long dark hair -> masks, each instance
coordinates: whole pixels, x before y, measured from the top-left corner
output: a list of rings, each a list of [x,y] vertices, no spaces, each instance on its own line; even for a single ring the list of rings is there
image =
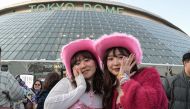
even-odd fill
[[[114,93],[113,94],[114,89],[118,86],[116,85],[119,85],[119,83],[116,78],[116,76],[111,73],[108,69],[107,64],[107,58],[110,52],[113,52],[113,55],[116,56],[116,50],[120,50],[118,51],[123,55],[128,57],[131,53],[130,54],[129,50],[126,49],[121,47],[113,47],[115,48],[111,48],[106,51],[104,57],[103,56],[104,73],[104,77],[103,77],[105,81],[104,80],[103,89],[104,92],[103,97],[103,109],[112,109],[112,101],[113,95]],[[131,72],[139,70],[138,69],[137,65],[136,64],[131,70]]]
[[[93,55],[88,51],[80,51],[78,52],[72,57],[71,62],[71,69],[73,68],[76,63],[79,56],[84,56],[82,57],[94,60],[97,67],[94,75],[92,81],[92,86],[90,84],[87,80],[85,80],[87,85],[86,92],[89,92],[91,88],[92,88],[94,93],[97,94],[102,94],[103,82],[103,74],[102,70],[101,70],[97,60],[94,55]],[[76,80],[75,82],[73,71],[72,73],[72,77],[73,83],[76,87],[77,86],[76,84]]]
[[[45,79],[44,83],[43,90],[51,90],[57,83],[60,79],[60,78],[59,74],[55,72],[51,72],[50,74],[49,72]]]
[[[41,86],[40,90],[42,90],[42,81],[38,80],[35,80],[35,81],[32,86],[32,90],[35,91],[37,89],[34,89],[34,84],[35,86],[36,82],[39,82]]]

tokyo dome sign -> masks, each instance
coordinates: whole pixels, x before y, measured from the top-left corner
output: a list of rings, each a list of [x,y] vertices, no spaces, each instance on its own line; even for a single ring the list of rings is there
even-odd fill
[[[30,8],[32,12],[35,11],[43,11],[58,10],[78,10],[76,9],[80,10],[79,9],[90,11],[102,11],[110,13],[122,13],[122,12],[124,8],[120,7],[113,6],[109,6],[100,4],[94,4],[84,3],[81,5],[77,4],[77,5],[74,3],[49,3],[45,4],[45,3],[43,4],[35,4],[29,5],[29,9]]]

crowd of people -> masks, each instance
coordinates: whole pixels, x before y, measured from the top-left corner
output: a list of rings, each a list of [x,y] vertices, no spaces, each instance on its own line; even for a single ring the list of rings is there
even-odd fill
[[[0,109],[44,109],[43,106],[44,106],[44,102],[49,92],[60,79],[61,79],[59,74],[55,72],[48,73],[45,78],[45,80],[42,84],[42,81],[38,80],[35,81],[32,88],[30,89],[26,86],[25,82],[21,80],[17,75],[16,79],[11,73],[7,72],[0,72]]]
[[[165,78],[161,81],[159,73],[154,67],[144,67],[140,68],[139,65],[142,61],[143,53],[139,40],[134,36],[122,33],[113,33],[111,34],[102,36],[96,40],[86,39],[78,39],[64,45],[60,53],[60,57],[66,69],[66,73],[67,77],[61,78],[57,73],[53,72],[47,75],[43,84],[38,80],[35,81],[31,90],[34,92],[34,100],[28,100],[24,102],[25,109],[190,109],[190,93],[189,89],[190,71],[190,52],[184,53],[182,60],[184,67],[183,71],[177,75]],[[9,72],[0,72],[0,109],[10,109],[12,101],[17,101],[22,99],[26,96],[27,90],[25,90]]]

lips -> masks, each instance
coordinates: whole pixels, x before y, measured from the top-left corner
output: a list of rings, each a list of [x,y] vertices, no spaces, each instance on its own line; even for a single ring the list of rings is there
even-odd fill
[[[120,68],[113,68],[112,70],[116,72],[119,72]]]
[[[84,74],[88,73],[89,70],[86,70],[82,71],[82,74]]]

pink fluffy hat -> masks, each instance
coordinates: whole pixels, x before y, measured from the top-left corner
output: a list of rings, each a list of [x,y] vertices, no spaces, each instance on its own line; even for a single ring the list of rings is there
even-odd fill
[[[80,51],[84,51],[84,50],[88,51],[93,55],[96,57],[98,63],[99,62],[100,62],[94,46],[94,41],[90,39],[80,39],[73,41],[67,44],[62,47],[61,54],[60,53],[61,59],[62,61],[65,66],[66,70],[66,72],[70,79],[72,77],[71,64],[71,59],[74,55],[76,53]]]
[[[96,42],[95,44],[96,50],[100,58],[103,59],[103,57],[107,49],[114,47],[122,47],[128,49],[131,53],[135,54],[135,59],[136,57],[137,64],[141,64],[142,60],[142,51],[141,46],[137,38],[134,37],[134,36],[121,33],[115,33],[108,35],[104,35],[99,38]]]

